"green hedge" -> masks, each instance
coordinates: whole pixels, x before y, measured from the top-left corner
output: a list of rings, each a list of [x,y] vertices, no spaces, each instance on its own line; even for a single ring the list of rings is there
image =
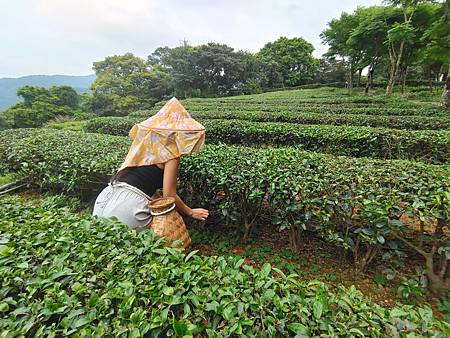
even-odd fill
[[[398,129],[423,130],[429,129],[432,130],[446,130],[450,129],[450,119],[443,117],[405,116],[380,116],[352,114],[333,114],[321,113],[321,114],[305,112],[280,112],[228,111],[219,112],[211,111],[200,111],[191,113],[193,117],[201,119],[231,119],[246,120],[256,122],[283,122],[303,124],[340,125],[375,127],[380,127]]]
[[[432,103],[415,101],[399,96],[389,96],[379,95],[375,96],[355,95],[349,95],[346,91],[328,88],[317,90],[294,90],[254,95],[247,95],[224,98],[196,98],[186,99],[182,101],[190,113],[194,114],[201,111],[218,112],[240,111],[261,112],[288,112],[348,114],[381,115],[389,116],[394,115],[437,116],[441,116],[448,119],[449,110]],[[165,102],[159,102],[154,106],[153,111],[159,110]]]
[[[244,264],[241,257],[205,257],[197,255],[195,251],[186,253],[179,249],[163,247],[150,231],[136,233],[113,221],[78,215],[52,198],[39,201],[23,200],[16,197],[2,197],[0,201],[0,275],[0,330],[5,337],[24,336],[97,336],[137,337],[142,336],[210,337],[249,336],[271,337],[288,336],[313,336],[332,337],[339,336],[372,337],[403,336],[444,337],[449,331],[449,325],[434,318],[430,308],[400,305],[387,309],[364,299],[362,294],[353,287],[347,288],[340,286],[334,290],[319,282],[303,282],[295,275],[287,275],[266,263],[260,270]]]
[[[207,142],[214,143],[222,142],[232,144],[238,144],[250,146],[270,145],[275,146],[299,146],[305,149],[333,154],[360,157],[369,157],[385,159],[404,159],[419,160],[437,164],[450,162],[450,131],[406,131],[391,129],[363,127],[316,125],[302,125],[287,123],[253,122],[238,120],[200,120],[206,126]],[[127,135],[132,126],[141,120],[137,118],[99,118],[88,121],[84,130],[91,132],[97,132],[115,135]]]
[[[192,103],[186,102],[186,109],[193,114],[200,112],[225,112],[229,111],[252,112],[281,113],[300,113],[331,114],[343,114],[383,116],[417,116],[440,117],[444,118],[448,116],[449,112],[443,108],[428,108],[430,107],[420,108],[386,107],[368,104],[337,104],[332,101],[328,103],[322,100],[315,102],[306,102],[280,103],[274,102],[266,103],[258,101],[252,102],[240,102],[224,103],[218,102],[210,103],[204,102]]]
[[[411,116],[401,115],[388,115],[390,116],[378,115],[352,114],[345,110],[335,113],[327,113],[325,109],[322,113],[303,111],[282,111],[272,112],[264,110],[260,111],[250,110],[248,111],[240,109],[230,110],[216,110],[213,108],[202,110],[189,110],[191,115],[195,118],[200,119],[236,119],[257,122],[283,122],[304,124],[343,125],[374,127],[381,127],[397,129],[424,130],[446,130],[450,129],[450,119],[446,117]],[[130,114],[128,117],[144,119],[153,115],[156,111],[149,111],[143,112],[141,111]]]
[[[432,261],[449,254],[450,242],[443,229],[449,225],[450,195],[449,167],[430,165],[417,162],[346,158],[307,152],[290,148],[268,149],[256,149],[237,146],[208,145],[202,152],[183,158],[180,174],[180,192],[192,205],[210,208],[212,219],[240,229],[247,235],[254,223],[272,221],[274,226],[291,229],[291,243],[295,244],[301,237],[302,228],[316,231],[325,239],[350,252],[356,267],[362,270],[383,253],[395,253],[399,248],[410,244],[410,232],[417,230],[402,221],[402,215],[408,215],[412,220],[420,218],[426,226],[427,232],[422,233],[421,241],[415,244],[420,255],[428,255],[430,249],[426,244],[433,240],[437,246],[434,250],[438,254],[430,256]],[[29,182],[42,188],[83,194],[101,189],[124,159],[130,143],[127,137],[42,129],[35,130],[5,131],[0,133],[0,161],[3,171],[20,172]],[[439,286],[430,285],[434,292],[439,293]],[[434,269],[429,269],[428,274],[438,273]],[[441,264],[449,264],[442,259]]]

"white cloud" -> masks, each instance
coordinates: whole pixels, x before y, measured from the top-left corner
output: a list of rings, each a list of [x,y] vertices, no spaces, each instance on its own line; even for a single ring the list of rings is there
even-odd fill
[[[225,43],[235,48],[256,51],[266,43],[274,40],[280,36],[302,36],[316,47],[315,55],[320,56],[326,49],[321,43],[319,36],[328,21],[337,16],[343,11],[352,11],[359,5],[379,4],[382,0],[318,0],[314,1],[276,0],[130,0],[24,0],[5,1],[0,14],[1,25],[0,30],[0,76],[46,73],[86,74],[91,72],[92,62],[113,54],[119,54],[129,51],[144,57],[160,46],[177,46],[184,38],[194,45],[211,41]]]

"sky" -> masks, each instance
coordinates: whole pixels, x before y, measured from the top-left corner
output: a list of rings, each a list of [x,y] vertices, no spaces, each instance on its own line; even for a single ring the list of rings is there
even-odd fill
[[[331,19],[339,17],[342,11],[352,12],[359,6],[381,5],[381,0],[183,0],[0,0],[0,78],[39,74],[87,75],[92,73],[92,62],[101,60],[110,55],[117,55],[131,52],[136,55],[145,58],[160,46],[177,47],[184,39],[193,45],[211,42],[225,43],[233,48],[256,52],[268,42],[276,40],[279,36],[294,37],[302,37],[315,46],[314,56],[319,57],[328,49],[321,42],[319,35]]]

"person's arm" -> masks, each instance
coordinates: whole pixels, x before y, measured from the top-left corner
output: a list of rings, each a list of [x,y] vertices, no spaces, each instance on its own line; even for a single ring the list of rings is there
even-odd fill
[[[189,216],[198,220],[204,220],[208,217],[209,213],[207,210],[199,208],[193,209],[186,205],[182,199],[178,196],[176,190],[177,182],[178,170],[180,159],[176,158],[169,161],[165,163],[164,169],[163,184],[163,197],[171,197],[175,198],[175,203],[177,211]]]

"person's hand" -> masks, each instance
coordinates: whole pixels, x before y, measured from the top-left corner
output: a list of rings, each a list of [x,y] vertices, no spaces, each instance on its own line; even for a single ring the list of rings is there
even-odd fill
[[[199,208],[194,208],[196,209],[191,209],[191,211],[190,216],[195,219],[198,220],[204,221],[209,215],[209,211],[205,209]]]

